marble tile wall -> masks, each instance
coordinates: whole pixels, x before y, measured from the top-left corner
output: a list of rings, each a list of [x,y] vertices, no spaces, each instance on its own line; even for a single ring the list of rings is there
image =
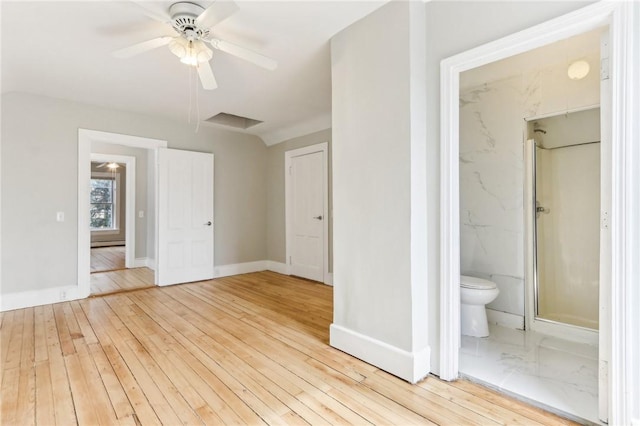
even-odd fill
[[[500,296],[487,307],[497,310],[523,316],[525,303],[524,214],[524,157],[525,119],[554,113],[561,114],[571,110],[599,104],[599,84],[598,73],[592,71],[584,80],[572,81],[566,75],[566,66],[562,64],[461,90],[460,105],[460,201],[461,273],[490,279],[499,285]]]

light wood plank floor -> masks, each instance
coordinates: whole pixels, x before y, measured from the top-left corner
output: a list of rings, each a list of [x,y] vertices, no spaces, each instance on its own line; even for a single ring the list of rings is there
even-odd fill
[[[563,419],[465,381],[447,383],[431,377],[414,386],[328,346],[328,330],[332,316],[332,288],[266,271],[197,283],[143,290],[6,312],[0,316],[1,425],[141,424],[145,425],[208,424],[519,424],[570,424]]]
[[[103,295],[132,290],[148,288],[155,286],[154,281],[154,271],[145,267],[134,268],[103,272],[92,273],[90,277],[91,296]]]
[[[112,247],[95,247],[90,250],[91,254],[90,258],[91,272],[98,272],[125,269],[125,246],[114,246]]]

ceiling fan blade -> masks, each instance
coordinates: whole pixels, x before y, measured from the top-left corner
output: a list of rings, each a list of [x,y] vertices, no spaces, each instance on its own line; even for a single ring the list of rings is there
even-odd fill
[[[245,60],[268,70],[275,70],[278,65],[276,60],[257,53],[233,43],[218,39],[212,39],[208,41],[214,48]]]
[[[141,9],[142,9],[142,13],[155,20],[164,23],[168,23],[172,20],[168,10],[160,10],[151,6],[153,3],[147,1],[135,0],[130,0],[130,2],[136,5]]]
[[[109,163],[105,162],[103,163],[102,163],[96,166],[98,168],[102,168],[104,167]]]
[[[206,9],[197,17],[196,21],[199,27],[208,29],[228,18],[239,9],[236,3],[232,0],[215,0],[213,4]]]
[[[132,57],[145,52],[168,44],[174,37],[167,36],[157,38],[143,42],[115,51],[112,54],[114,57],[123,59]]]
[[[200,80],[204,89],[208,90],[212,90],[217,88],[217,83],[209,62],[203,62],[198,64],[197,69]]]

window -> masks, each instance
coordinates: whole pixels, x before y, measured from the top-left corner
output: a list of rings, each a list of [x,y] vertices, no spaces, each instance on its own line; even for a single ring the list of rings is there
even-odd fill
[[[90,226],[92,230],[113,230],[117,229],[117,218],[115,202],[116,180],[109,178],[91,178],[90,205]]]

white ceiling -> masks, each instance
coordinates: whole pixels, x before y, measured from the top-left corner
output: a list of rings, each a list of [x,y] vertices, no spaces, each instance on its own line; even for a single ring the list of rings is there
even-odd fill
[[[99,106],[186,121],[189,108],[190,67],[184,65],[164,47],[127,59],[115,59],[110,52],[156,37],[175,34],[171,27],[147,17],[139,6],[129,1],[18,1],[4,1],[0,2],[2,47],[1,51],[2,93],[16,91],[37,94]],[[213,35],[277,59],[279,66],[275,71],[269,71],[216,50],[211,64],[218,83],[216,91],[198,91],[201,120],[223,112],[265,121],[244,132],[258,135],[269,145],[297,136],[331,127],[330,37],[389,1],[237,1],[240,10],[214,28]],[[173,2],[147,2],[146,7],[168,8]],[[193,1],[207,8],[212,1]]]
[[[461,73],[460,80],[460,89],[466,89],[478,86],[485,83],[492,82],[519,75],[527,71],[540,70],[561,64],[567,66],[574,61],[582,59],[588,60],[592,69],[597,71],[599,65],[598,60],[600,52],[600,39],[604,28],[597,29],[535,49]]]

